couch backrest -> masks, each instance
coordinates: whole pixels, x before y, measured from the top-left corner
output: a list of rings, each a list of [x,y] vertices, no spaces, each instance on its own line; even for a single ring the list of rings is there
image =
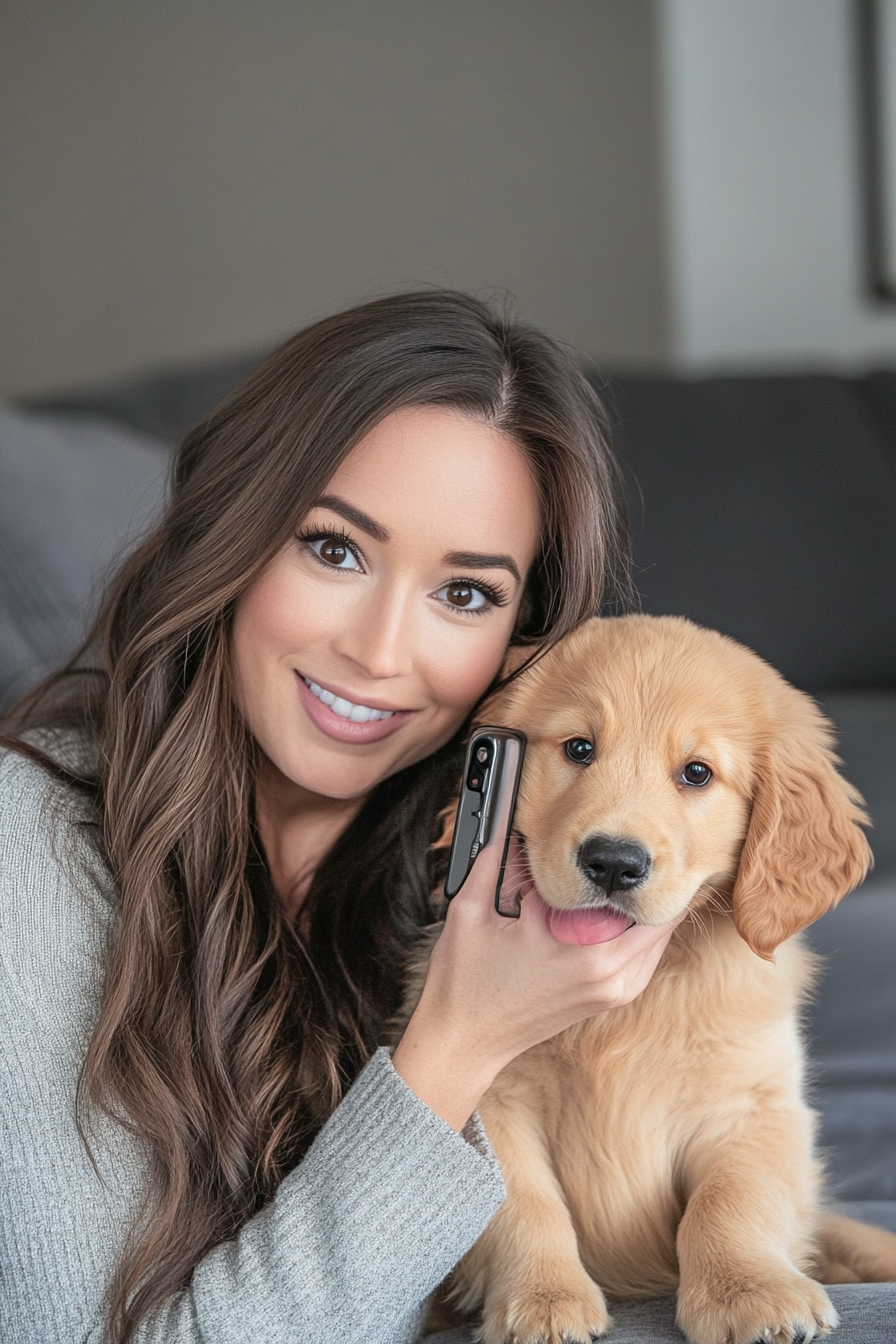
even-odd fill
[[[744,641],[806,690],[896,686],[896,448],[886,432],[889,405],[896,409],[891,383],[826,376],[620,379],[601,387],[610,400],[627,481],[638,586],[646,612],[683,614]]]
[[[883,372],[856,379],[832,376],[726,377],[703,378],[645,377],[594,378],[610,403],[627,478],[638,586],[646,612],[680,613],[728,633],[756,649],[797,684],[809,690],[896,687],[896,373]],[[100,412],[171,443],[203,417],[257,361],[250,356],[166,371],[44,401],[44,409]]]

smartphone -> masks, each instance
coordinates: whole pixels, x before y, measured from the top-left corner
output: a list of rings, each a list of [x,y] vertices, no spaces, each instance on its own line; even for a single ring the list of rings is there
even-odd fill
[[[444,895],[450,900],[461,889],[479,852],[489,844],[501,845],[501,864],[495,892],[495,908],[499,914],[513,918],[520,915],[520,901],[516,890],[503,891],[505,870],[526,744],[525,734],[518,730],[485,726],[475,731],[468,747],[450,854]]]

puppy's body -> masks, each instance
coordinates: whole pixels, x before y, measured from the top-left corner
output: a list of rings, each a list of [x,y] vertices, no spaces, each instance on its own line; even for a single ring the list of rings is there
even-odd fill
[[[597,1016],[516,1058],[497,1078],[479,1107],[509,1186],[507,1202],[457,1272],[456,1296],[464,1307],[483,1311],[482,1337],[490,1344],[586,1340],[611,1324],[604,1297],[679,1293],[679,1322],[694,1344],[749,1344],[759,1338],[785,1342],[829,1331],[837,1317],[817,1279],[896,1278],[896,1237],[824,1215],[820,1167],[813,1151],[814,1118],[804,1101],[804,1067],[798,1017],[815,975],[815,961],[797,932],[860,881],[869,861],[859,800],[833,768],[829,729],[814,705],[747,650],[681,619],[630,617],[586,623],[486,708],[489,720],[524,729],[530,742],[516,818],[536,885],[546,904],[562,910],[609,905],[644,923],[664,924],[687,906],[691,917],[679,926],[647,990],[629,1006]],[[644,853],[643,873],[596,881],[592,851],[610,837]],[[585,766],[569,759],[563,745],[575,738],[594,743],[593,759]],[[710,768],[710,780],[697,788],[687,783],[693,761]]]
[[[480,1104],[483,1121],[502,1163],[510,1197],[463,1265],[464,1304],[486,1305],[486,1339],[583,1338],[609,1322],[590,1281],[612,1297],[671,1294],[679,1288],[682,1257],[690,1263],[690,1287],[718,1312],[718,1329],[707,1335],[695,1322],[692,1339],[726,1339],[746,1265],[766,1284],[784,1264],[806,1273],[818,1273],[819,1167],[812,1154],[813,1118],[802,1099],[802,1052],[796,1021],[799,998],[813,978],[812,956],[794,939],[781,948],[773,966],[754,956],[725,916],[708,916],[703,928],[690,923],[680,928],[646,991],[628,1007],[595,1018],[522,1055],[502,1072]],[[807,1281],[800,1289],[813,1314],[832,1323],[825,1297]],[[752,1341],[753,1318],[747,1330],[731,1337]],[[544,1332],[546,1311],[554,1334]]]

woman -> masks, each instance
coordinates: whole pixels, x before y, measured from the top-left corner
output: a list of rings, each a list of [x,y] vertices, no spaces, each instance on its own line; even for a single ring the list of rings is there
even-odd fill
[[[543,335],[504,322],[472,298],[425,292],[379,301],[316,324],[274,353],[179,449],[167,514],[116,576],[87,644],[69,666],[29,695],[10,716],[0,782],[6,1095],[4,1340],[231,1341],[414,1338],[429,1294],[485,1227],[504,1195],[500,1172],[473,1112],[498,1070],[515,1055],[587,1015],[629,1001],[646,985],[670,931],[635,927],[610,945],[578,948],[554,943],[534,899],[514,923],[491,910],[495,860],[487,850],[449,910],[419,1005],[392,1057],[379,1046],[401,998],[401,963],[419,928],[431,920],[439,814],[453,797],[465,722],[498,678],[509,644],[544,649],[597,608],[622,552],[615,475],[596,398],[572,361]]]

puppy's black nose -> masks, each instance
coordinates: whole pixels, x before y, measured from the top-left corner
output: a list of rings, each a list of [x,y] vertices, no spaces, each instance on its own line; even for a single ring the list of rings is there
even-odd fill
[[[581,844],[578,853],[578,864],[592,882],[608,895],[617,890],[630,890],[640,885],[648,875],[652,866],[651,856],[643,846],[629,839],[598,835],[590,837]]]

